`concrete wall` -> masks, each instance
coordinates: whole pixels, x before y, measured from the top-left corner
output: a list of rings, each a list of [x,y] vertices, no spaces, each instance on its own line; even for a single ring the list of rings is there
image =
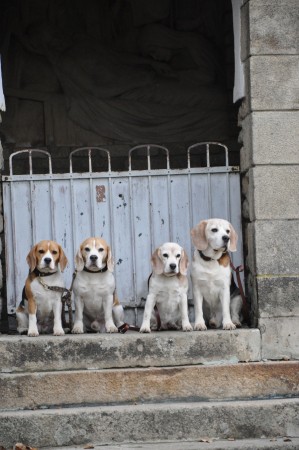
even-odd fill
[[[259,326],[262,332],[262,357],[268,359],[299,358],[299,242],[298,238],[299,224],[299,78],[299,58],[298,41],[299,5],[298,0],[249,0],[242,5],[242,59],[245,65],[246,97],[241,109],[243,147],[241,151],[241,168],[243,175],[243,192],[244,196],[243,213],[246,222],[248,285],[252,303],[255,324]]]

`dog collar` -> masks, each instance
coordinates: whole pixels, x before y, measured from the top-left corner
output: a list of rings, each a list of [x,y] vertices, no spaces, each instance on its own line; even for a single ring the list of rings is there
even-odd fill
[[[216,259],[216,260],[210,257],[208,257],[205,255],[204,255],[202,251],[198,250],[200,256],[203,260],[208,262],[211,261],[219,261],[222,257],[223,256],[227,253],[226,251],[221,254],[220,258]]]
[[[41,272],[36,268],[35,268],[32,273],[33,273],[38,276],[41,277],[45,277],[53,275],[57,273],[57,270],[56,272],[46,273]]]
[[[84,266],[83,271],[85,271],[89,273],[102,273],[107,271],[108,270],[108,266],[106,266],[103,268],[96,271],[92,271],[88,269]]]

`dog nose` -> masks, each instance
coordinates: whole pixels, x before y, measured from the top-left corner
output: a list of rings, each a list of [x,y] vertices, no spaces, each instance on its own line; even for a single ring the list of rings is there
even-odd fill
[[[44,258],[44,261],[46,264],[50,264],[52,260],[51,258],[47,257],[48,258]]]
[[[94,255],[91,255],[90,258],[91,261],[94,262],[98,259],[98,256]]]
[[[223,236],[222,237],[223,241],[226,243],[230,240],[229,236],[225,235]]]
[[[175,270],[176,268],[176,264],[173,263],[171,264],[170,265],[171,270]]]

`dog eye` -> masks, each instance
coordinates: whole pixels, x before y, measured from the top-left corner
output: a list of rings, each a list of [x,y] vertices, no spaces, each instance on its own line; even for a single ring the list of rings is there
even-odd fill
[[[53,250],[52,253],[54,255],[56,255],[58,252],[55,250]]]
[[[210,230],[214,233],[218,232],[218,229],[217,228],[213,228]]]
[[[166,258],[168,258],[168,254],[166,253],[165,252],[162,256]]]
[[[45,252],[45,251],[41,249],[38,251],[40,254],[44,254]]]
[[[229,228],[227,231],[226,229],[226,233],[229,234],[230,232]]]
[[[104,250],[104,248],[99,248],[98,250],[99,252],[103,252]]]
[[[90,248],[89,247],[85,247],[84,251],[85,250],[87,252],[91,251],[90,250]]]
[[[176,258],[180,258],[181,256],[182,255],[178,254],[177,253]]]

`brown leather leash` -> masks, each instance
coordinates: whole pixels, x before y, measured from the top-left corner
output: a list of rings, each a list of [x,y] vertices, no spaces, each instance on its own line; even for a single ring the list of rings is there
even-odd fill
[[[250,326],[250,318],[248,306],[244,292],[241,280],[240,273],[244,271],[244,266],[242,265],[235,267],[230,258],[230,265],[232,269],[236,274],[238,287],[239,289],[242,300],[242,313],[244,321]]]
[[[49,290],[57,292],[61,292],[62,311],[61,314],[63,328],[69,328],[71,332],[73,325],[72,302],[71,298],[72,294],[73,284],[77,274],[76,270],[73,274],[73,276],[72,281],[70,289],[65,288],[58,286],[52,286],[48,285],[44,282],[43,277],[39,276],[39,281],[46,290]],[[65,304],[68,308],[69,320],[68,324],[66,321],[65,314]]]
[[[129,330],[135,331],[139,332],[140,330],[140,328],[136,326],[130,325],[127,323],[126,323],[122,324],[122,325],[118,327],[118,332],[122,334],[124,334]]]

